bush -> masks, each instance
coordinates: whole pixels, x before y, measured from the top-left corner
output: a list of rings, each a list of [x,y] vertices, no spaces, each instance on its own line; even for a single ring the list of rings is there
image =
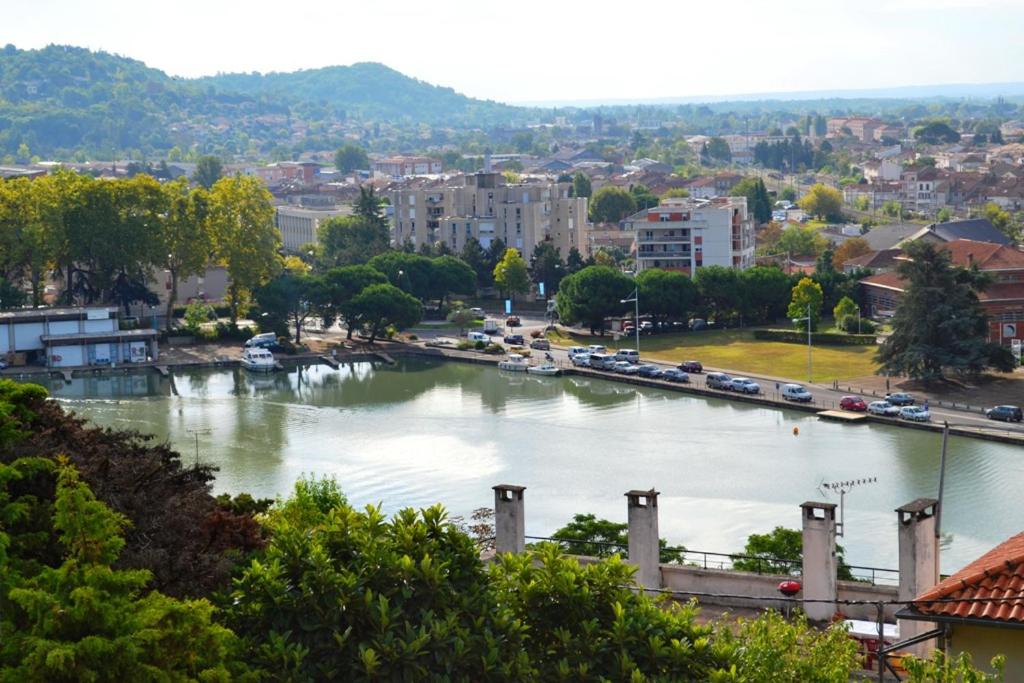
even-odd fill
[[[474,343],[474,349],[480,351],[486,350],[487,343],[481,340],[479,340]]]
[[[495,355],[504,353],[505,349],[502,345],[494,343],[489,343],[483,351],[487,354]]]
[[[474,348],[474,344],[467,340],[460,340],[456,346],[457,350],[464,350],[462,351],[471,350]]]
[[[874,334],[877,328],[874,322],[868,319],[859,318],[855,315],[847,315],[840,319],[838,327],[849,334],[857,334],[859,325],[860,334]]]
[[[407,335],[407,339],[410,341],[416,341],[420,338],[415,334],[411,333]]]
[[[812,337],[812,343],[822,345],[875,345],[876,337],[872,334],[850,334],[819,332],[813,332]],[[754,338],[759,340],[774,341],[801,344],[807,344],[807,336],[806,332],[794,330],[772,329],[759,329],[754,331]]]
[[[216,334],[214,338],[218,338],[224,340],[228,340],[245,341],[254,336],[254,330],[250,327],[245,327],[241,328],[228,322],[218,322],[215,329]]]

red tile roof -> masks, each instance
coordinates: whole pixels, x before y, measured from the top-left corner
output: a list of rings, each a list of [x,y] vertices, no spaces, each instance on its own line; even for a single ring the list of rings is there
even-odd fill
[[[895,271],[888,271],[869,276],[860,280],[860,284],[877,286],[889,289],[897,290],[902,292],[905,288],[904,282]]]
[[[1024,623],[1024,532],[1007,540],[961,570],[915,598],[917,612],[928,615],[989,620],[993,622],[1013,622]],[[1000,600],[972,602],[977,599],[999,598]],[[946,602],[926,603],[934,600],[950,600]]]

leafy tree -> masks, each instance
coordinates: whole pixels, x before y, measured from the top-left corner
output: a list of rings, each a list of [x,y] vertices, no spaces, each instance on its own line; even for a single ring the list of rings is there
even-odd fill
[[[744,317],[751,323],[771,322],[786,314],[792,286],[791,278],[779,268],[774,266],[756,266],[739,273],[740,287],[743,293],[742,301]]]
[[[519,251],[513,248],[508,248],[501,260],[494,268],[493,273],[495,285],[503,292],[507,293],[513,301],[516,294],[526,294],[530,288],[529,270],[526,261],[520,256]]]
[[[913,134],[914,139],[925,144],[952,144],[960,140],[960,134],[951,128],[948,123],[940,121],[933,121],[914,129]]]
[[[488,260],[489,277],[493,282],[493,272],[495,268],[504,256],[507,248],[504,242],[499,238],[494,238],[491,242],[486,251]]]
[[[263,313],[268,316],[270,324],[277,329],[276,323],[282,323],[285,329],[292,325],[295,331],[294,336],[296,345],[301,343],[301,330],[306,320],[320,309],[321,305],[329,300],[327,287],[321,278],[285,270],[280,275],[259,288],[255,292],[255,297]]]
[[[619,314],[625,309],[621,300],[627,297],[633,289],[633,282],[618,270],[607,266],[596,265],[587,267],[566,277],[561,281],[557,303],[558,318],[568,324],[579,322],[590,327],[591,333],[598,332],[603,335],[605,328],[605,319],[610,316]]]
[[[589,514],[575,514],[570,522],[554,532],[553,537],[567,554],[598,557],[609,557],[613,555],[622,555],[628,548],[628,525],[624,523],[615,523]],[[669,548],[665,538],[659,538],[659,562],[664,563],[681,563],[686,549],[682,547]]]
[[[196,168],[191,179],[206,190],[210,190],[218,180],[223,177],[223,164],[219,158],[212,156],[201,156],[196,163]]]
[[[586,265],[584,260],[578,249],[575,247],[571,247],[566,259],[566,268],[568,275],[579,271]]]
[[[903,663],[908,674],[907,683],[958,683],[962,682],[981,683],[1004,683],[1005,657],[1001,655],[993,658],[990,663],[990,671],[985,671],[976,667],[969,652],[962,652],[955,657],[946,655],[942,650],[937,649],[933,651],[930,659],[921,659],[914,657],[904,658]]]
[[[888,200],[882,204],[882,211],[884,215],[898,219],[902,217],[902,207],[901,203],[895,200]]]
[[[635,212],[637,208],[635,197],[625,189],[613,186],[604,186],[595,192],[591,199],[589,212],[591,221],[595,223],[616,223]]]
[[[435,297],[437,287],[434,281],[434,273],[433,260],[427,256],[419,254],[408,254],[404,252],[388,251],[376,256],[369,261],[368,265],[386,275],[388,282],[398,288],[425,302]]]
[[[580,171],[577,171],[572,177],[572,196],[577,197],[584,197],[589,198],[592,194],[592,185],[589,177]]]
[[[757,177],[749,177],[743,179],[729,191],[730,196],[746,196],[748,209],[758,223],[766,223],[772,220],[772,204],[763,180]]]
[[[477,283],[481,286],[485,287],[490,285],[493,280],[493,265],[489,262],[488,257],[477,238],[471,236],[467,238],[459,257],[473,269],[476,275]]]
[[[544,241],[537,244],[532,254],[529,268],[531,280],[537,284],[544,283],[546,296],[549,297],[556,293],[561,280],[567,273],[566,265],[561,258],[559,249],[549,242]]]
[[[1019,226],[1014,224],[1012,215],[995,203],[987,203],[982,209],[982,216],[990,221],[992,225],[1012,239],[1019,240],[1020,236],[1020,231]]]
[[[355,145],[344,145],[337,150],[334,160],[336,168],[342,173],[350,173],[356,170],[364,170],[369,168],[370,163],[365,150]]]
[[[776,249],[781,252],[785,252],[793,256],[815,256],[821,253],[827,246],[827,240],[813,227],[793,224],[783,230],[776,245]]]
[[[779,199],[791,202],[795,202],[797,198],[797,194],[795,188],[791,187],[783,188],[779,194]]]
[[[443,306],[444,301],[450,294],[476,294],[476,274],[470,265],[458,257],[447,255],[443,255],[431,260],[431,279],[435,298],[439,299],[439,309]]]
[[[987,341],[988,321],[977,295],[989,284],[987,278],[975,269],[968,270],[951,266],[950,253],[924,241],[907,243],[903,250],[908,258],[898,266],[897,271],[906,284],[892,322],[893,332],[878,349],[877,358],[881,364],[879,372],[889,375],[905,374],[912,378],[930,381],[941,379],[945,370],[961,374],[976,375],[989,366],[1002,371],[1011,371],[1015,362],[1007,349]]]
[[[637,210],[640,210],[655,207],[659,204],[659,198],[651,192],[649,188],[645,185],[638,183],[630,185],[629,190],[635,201]]]
[[[318,240],[322,249],[322,266],[326,269],[342,266],[356,265],[366,263],[376,256],[389,250],[390,238],[387,226],[361,216],[335,216],[321,223],[318,228]]]
[[[725,163],[730,163],[732,159],[731,151],[727,142],[724,138],[715,136],[708,140],[706,150],[707,155],[710,159]]]
[[[749,535],[741,557],[733,557],[733,568],[737,570],[771,574],[790,574],[795,570],[799,570],[802,562],[802,531],[776,526],[770,533]],[[837,560],[837,578],[844,580],[854,580],[851,570],[845,559],[845,552],[842,546],[836,545]]]
[[[475,323],[478,317],[468,309],[462,306],[460,306],[450,311],[446,318],[448,322],[452,323],[458,326],[459,330],[459,335],[462,336],[465,332],[466,328]]]
[[[25,302],[27,297],[23,291],[6,279],[0,278],[0,310],[10,309],[22,306]]]
[[[201,329],[201,325],[209,321],[214,314],[214,309],[208,304],[202,301],[193,301],[187,305],[184,314],[185,329],[194,335],[198,335]]]
[[[936,221],[940,223],[948,222],[953,218],[953,214],[952,210],[948,207],[943,207],[938,210],[936,217]]]
[[[838,190],[820,183],[816,183],[808,191],[800,200],[799,204],[805,211],[812,215],[821,217],[827,220],[834,221],[842,220],[842,208],[843,200],[842,193]]]
[[[872,249],[866,239],[859,237],[851,237],[842,242],[835,250],[832,255],[832,264],[835,270],[839,271],[843,271],[843,264],[847,261],[871,253]]]
[[[689,276],[683,273],[651,268],[641,271],[635,278],[639,296],[639,304],[641,311],[654,317],[657,321],[665,323],[679,320],[686,321],[695,308],[698,294],[697,288]]]
[[[209,224],[210,196],[205,190],[190,190],[184,179],[178,179],[162,186],[168,197],[168,207],[160,233],[160,252],[165,255],[162,266],[168,271],[170,278],[166,315],[166,327],[170,331],[173,319],[172,313],[178,297],[178,286],[180,279],[203,274],[208,266],[213,248],[213,241]]]
[[[811,331],[817,330],[820,320],[823,297],[821,286],[809,277],[804,277],[793,287],[791,300],[786,314],[793,319],[806,318],[810,316]],[[807,331],[808,320],[793,323],[799,329]]]
[[[359,311],[352,306],[352,300],[369,285],[388,283],[387,276],[369,265],[356,265],[334,268],[326,272],[322,277],[326,290],[324,299],[320,304],[319,312],[326,326],[332,325],[334,320],[339,318],[345,321],[347,328],[347,339],[351,339],[354,331],[360,326]]]
[[[859,308],[856,302],[849,297],[844,296],[833,309],[833,314],[834,320],[838,323],[847,316],[855,316],[859,313]]]
[[[235,324],[252,291],[270,279],[280,267],[279,249],[281,245],[280,233],[274,223],[274,211],[269,193],[257,178],[245,176],[220,179],[213,187],[211,194],[211,231],[216,255],[226,268],[230,281],[227,292],[231,323]]]
[[[419,300],[390,284],[375,284],[368,287],[353,298],[350,303],[352,309],[369,335],[371,345],[381,333],[391,326],[399,330],[413,326],[421,320],[423,308]]]
[[[686,198],[690,196],[690,192],[685,188],[670,188],[660,196],[662,200],[672,198]]]
[[[376,226],[380,226],[387,227],[387,221],[384,214],[384,198],[378,195],[374,187],[359,185],[359,196],[353,204],[353,209],[354,215]]]
[[[715,265],[698,268],[694,278],[694,282],[698,289],[703,308],[708,309],[708,315],[717,322],[722,323],[728,321],[740,312],[744,306],[744,294],[740,285],[739,272],[731,268]]]

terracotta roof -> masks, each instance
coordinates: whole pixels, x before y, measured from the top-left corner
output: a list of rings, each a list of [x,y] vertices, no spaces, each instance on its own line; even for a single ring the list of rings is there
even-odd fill
[[[929,590],[916,597],[915,601],[952,600],[948,602],[915,605],[916,612],[929,615],[988,620],[994,622],[1013,622],[1024,623],[1024,533],[1020,533],[997,546],[975,561]],[[968,599],[1002,598],[1006,600],[987,602],[969,602]]]
[[[959,239],[944,244],[940,248],[950,253],[951,259],[954,264],[963,267],[968,267],[972,261],[982,270],[1019,269],[1024,269],[1024,253],[1014,247],[987,242]]]
[[[999,301],[1024,302],[1024,282],[1018,283],[995,283],[991,285],[983,292],[978,295],[979,300],[983,302],[990,301]]]
[[[876,286],[888,289],[896,290],[902,292],[905,288],[904,282],[895,271],[888,271],[869,276],[860,280],[861,285]]]
[[[845,261],[842,267],[884,268],[893,267],[895,261],[895,257],[902,252],[898,249],[886,249],[871,252]]]

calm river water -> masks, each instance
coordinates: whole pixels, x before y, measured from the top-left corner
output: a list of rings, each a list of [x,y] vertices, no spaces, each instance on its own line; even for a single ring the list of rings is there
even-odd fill
[[[926,432],[873,425],[844,425],[822,421],[809,414],[692,397],[586,378],[542,378],[506,374],[484,366],[408,359],[393,367],[359,362],[334,370],[321,365],[260,377],[238,370],[178,373],[173,381],[150,375],[76,379],[69,385],[57,380],[49,389],[68,407],[100,424],[135,429],[168,440],[189,459],[197,457],[220,468],[216,489],[269,497],[287,493],[302,473],[332,474],[354,504],[382,503],[386,511],[441,502],[455,515],[493,504],[492,484],[526,485],[527,535],[548,535],[579,511],[625,521],[625,490],[655,487],[660,491],[660,529],[663,537],[697,550],[732,552],[741,550],[747,535],[781,525],[800,528],[799,503],[812,499],[839,502],[836,494],[819,492],[821,482],[876,477],[878,483],[859,487],[846,496],[846,534],[842,541],[851,564],[896,567],[896,507],[919,497],[936,496],[941,437]],[[954,437],[950,441],[944,531],[943,572],[955,570],[1024,527],[1017,514],[1024,477],[1024,450],[1013,446]]]

